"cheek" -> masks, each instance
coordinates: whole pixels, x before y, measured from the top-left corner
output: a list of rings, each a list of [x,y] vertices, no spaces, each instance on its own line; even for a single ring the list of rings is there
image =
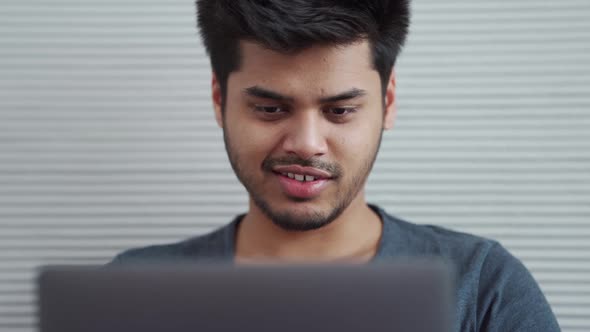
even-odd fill
[[[272,153],[278,139],[276,130],[269,129],[259,122],[250,120],[246,117],[233,117],[231,116],[227,118],[225,129],[229,138],[234,155],[238,156],[242,165],[250,165],[247,167],[258,167],[266,157]],[[257,163],[259,165],[250,166]]]
[[[357,134],[348,134],[342,135],[334,142],[338,142],[333,148],[335,160],[343,169],[345,178],[350,179],[356,178],[366,172],[367,165],[370,165],[374,159],[379,140],[380,131],[372,126],[366,126],[368,127],[351,129],[346,132],[351,133],[359,133]]]

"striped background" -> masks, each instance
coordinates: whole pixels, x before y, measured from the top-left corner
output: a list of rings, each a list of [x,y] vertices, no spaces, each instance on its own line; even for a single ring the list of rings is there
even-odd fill
[[[55,263],[105,263],[117,252],[133,246],[172,241],[205,232],[225,223],[246,208],[246,195],[230,169],[209,100],[209,66],[196,32],[193,2],[181,0],[1,0],[0,5],[0,331],[33,331],[35,327],[33,278],[37,265]],[[498,239],[530,268],[552,304],[564,331],[590,331],[590,61],[590,2],[586,0],[523,0],[501,1],[469,0],[414,0],[414,16],[410,39],[398,64],[399,116],[396,129],[386,133],[378,161],[368,184],[368,198],[397,216],[419,223],[437,224]]]

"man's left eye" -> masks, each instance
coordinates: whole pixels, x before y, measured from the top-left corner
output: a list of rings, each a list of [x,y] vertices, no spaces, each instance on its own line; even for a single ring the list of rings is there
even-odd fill
[[[353,113],[357,110],[356,109],[351,107],[336,107],[332,108],[328,108],[327,113],[329,113],[332,115],[339,116],[343,116],[348,114]]]

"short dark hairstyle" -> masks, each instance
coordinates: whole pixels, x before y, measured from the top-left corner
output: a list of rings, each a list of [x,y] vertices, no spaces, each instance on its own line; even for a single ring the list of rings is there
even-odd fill
[[[203,43],[210,57],[212,68],[219,82],[224,104],[227,91],[227,81],[230,73],[239,69],[241,60],[239,42],[243,40],[255,42],[269,49],[284,53],[298,52],[317,44],[334,45],[346,45],[365,39],[370,42],[374,69],[379,73],[384,93],[397,57],[405,41],[408,31],[410,16],[409,0],[197,0],[197,17]]]

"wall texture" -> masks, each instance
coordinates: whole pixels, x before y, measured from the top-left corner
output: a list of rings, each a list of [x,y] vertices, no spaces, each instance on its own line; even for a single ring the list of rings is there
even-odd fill
[[[216,127],[209,99],[209,66],[195,28],[193,2],[186,0],[54,0],[1,0],[0,5],[0,331],[34,331],[34,278],[37,265],[57,263],[105,263],[116,253],[128,247],[177,240],[212,230],[246,209],[246,196],[227,163],[220,130]],[[566,332],[590,331],[590,61],[590,3],[586,0],[541,1],[537,0],[488,1],[482,0],[414,0],[414,18],[409,41],[397,67],[399,94],[399,116],[395,130],[385,133],[382,149],[368,187],[369,199],[402,218],[418,223],[436,224],[495,238],[523,260],[540,283]]]

